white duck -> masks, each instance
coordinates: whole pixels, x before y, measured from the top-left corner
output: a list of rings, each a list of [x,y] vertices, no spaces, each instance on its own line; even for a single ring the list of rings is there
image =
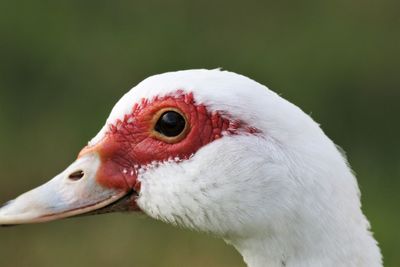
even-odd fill
[[[192,229],[207,232],[222,238],[237,249],[250,267],[275,266],[382,266],[381,253],[369,229],[369,223],[360,208],[359,191],[356,180],[345,158],[315,122],[297,107],[260,84],[248,78],[228,71],[212,70],[187,70],[153,76],[143,81],[130,91],[117,103],[103,128],[67,169],[47,183],[18,197],[0,209],[0,225],[41,222],[78,215],[119,211],[139,210],[154,218]]]

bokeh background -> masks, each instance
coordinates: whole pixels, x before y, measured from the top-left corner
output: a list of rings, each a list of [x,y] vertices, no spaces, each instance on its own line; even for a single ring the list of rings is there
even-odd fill
[[[100,129],[115,102],[130,88],[149,75],[180,69],[220,67],[246,75],[266,85],[296,104],[318,121],[329,136],[346,151],[357,176],[362,192],[363,209],[370,220],[383,252],[386,266],[400,266],[399,202],[400,166],[399,146],[400,84],[399,72],[400,52],[400,1],[345,0],[333,1],[186,1],[182,0],[162,1],[24,1],[0,0],[0,203],[48,180],[74,160],[78,151]],[[0,267],[106,266],[244,266],[238,253],[222,241],[205,235],[180,229],[136,215],[115,214],[60,221],[47,224],[0,229]]]

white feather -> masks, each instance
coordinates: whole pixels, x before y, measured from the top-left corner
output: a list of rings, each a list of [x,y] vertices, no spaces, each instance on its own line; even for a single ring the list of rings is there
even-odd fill
[[[189,70],[160,74],[146,79],[126,94],[116,105],[102,130],[90,143],[92,145],[101,140],[109,125],[122,118],[143,98],[151,99],[156,96],[168,95],[178,90],[193,93],[196,102],[205,104],[211,113],[217,111],[242,120],[262,131],[261,135],[226,136],[205,146],[187,161],[174,160],[146,167],[138,172],[142,186],[138,204],[142,210],[152,217],[171,223],[217,235],[236,247],[243,256],[247,264],[252,267],[267,266],[382,266],[381,253],[369,229],[369,223],[362,213],[357,182],[345,159],[334,144],[308,115],[264,86],[248,78],[228,71],[212,70]]]

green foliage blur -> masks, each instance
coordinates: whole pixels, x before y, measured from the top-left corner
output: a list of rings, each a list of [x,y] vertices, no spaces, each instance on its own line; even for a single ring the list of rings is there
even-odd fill
[[[400,266],[399,202],[400,166],[399,146],[400,84],[399,72],[400,52],[400,1],[343,1],[186,1],[182,0],[152,1],[38,1],[0,0],[0,202],[5,201],[48,180],[74,160],[78,152],[103,124],[112,107],[121,96],[141,80],[153,74],[182,69],[220,67],[246,75],[266,85],[297,105],[321,124],[326,133],[346,151],[361,187],[363,207],[382,249],[386,266]],[[0,267],[129,266],[244,266],[238,253],[222,241],[202,234],[180,229],[137,215],[112,214],[42,224],[0,229]]]

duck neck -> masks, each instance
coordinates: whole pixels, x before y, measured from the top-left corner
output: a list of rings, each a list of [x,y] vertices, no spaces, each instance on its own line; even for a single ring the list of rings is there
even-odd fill
[[[377,267],[382,266],[381,255],[377,244],[368,229],[368,222],[365,228],[360,228],[360,225],[350,221],[346,224],[342,224],[338,225],[332,222],[327,225],[322,223],[319,225],[316,223],[307,226],[296,224],[297,228],[287,229],[275,234],[261,234],[246,238],[236,238],[226,239],[226,242],[232,244],[242,255],[248,267],[279,266],[307,267],[318,266],[360,266]]]

